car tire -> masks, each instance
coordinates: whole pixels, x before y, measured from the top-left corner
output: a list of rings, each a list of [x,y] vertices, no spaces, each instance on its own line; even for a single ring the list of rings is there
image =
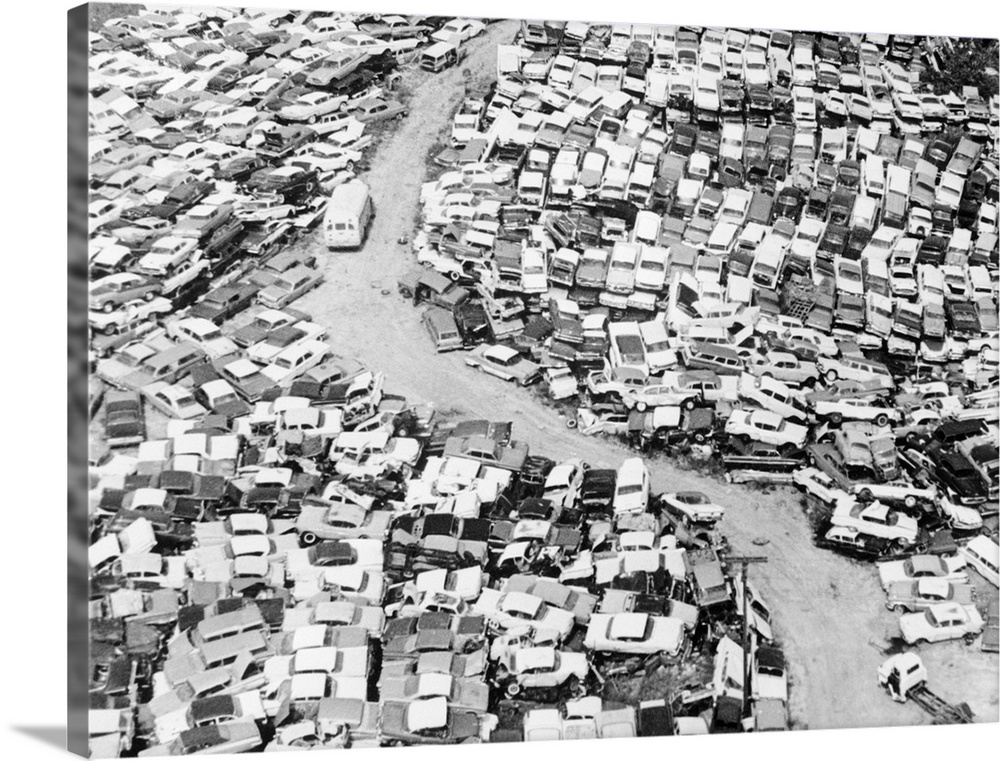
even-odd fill
[[[860,489],[857,495],[859,500],[866,502],[874,501],[874,496],[870,489]]]
[[[151,291],[147,291],[143,296],[143,299],[147,302],[151,302],[155,297],[155,293]]]
[[[353,172],[355,167],[355,164],[353,160],[348,160],[345,165],[346,170],[349,171]]]
[[[877,427],[884,427],[888,425],[889,419],[888,414],[882,413],[877,416],[874,421]]]
[[[917,499],[912,495],[907,495],[903,501],[904,506],[911,509],[915,508],[917,504]]]
[[[761,373],[760,377],[763,378],[773,379],[773,375],[770,371],[766,371]]]
[[[448,278],[457,283],[460,279],[462,274],[457,271],[453,270],[448,273]]]
[[[839,413],[832,413],[829,417],[829,422],[833,425],[840,425],[843,421],[843,415]]]
[[[694,399],[686,399],[682,405],[685,410],[690,411],[694,409],[696,405]]]
[[[316,115],[312,115],[308,118],[307,123],[310,124],[315,124],[317,119]]]
[[[807,388],[815,388],[817,381],[817,377],[809,377],[802,381],[802,385]]]
[[[108,300],[102,307],[102,311],[107,314],[108,314],[114,311],[114,304]]]
[[[905,614],[909,612],[908,608],[904,605],[895,605],[893,608],[893,612],[900,614]]]
[[[311,547],[319,542],[319,537],[314,532],[306,531],[299,535],[300,543],[305,547]]]
[[[508,697],[514,698],[521,693],[522,689],[520,685],[515,681],[511,681],[506,687],[505,691]]]
[[[705,433],[701,432],[695,432],[692,437],[695,442],[701,444],[705,443],[707,441],[707,437]]]
[[[570,429],[576,429],[578,426],[578,422],[577,418],[573,417],[571,418],[567,418],[566,423],[566,427]]]
[[[828,382],[835,382],[838,378],[838,373],[835,369],[831,368],[825,372],[824,376]]]
[[[636,403],[636,410],[639,412],[645,412],[647,408],[647,404],[641,401]]]

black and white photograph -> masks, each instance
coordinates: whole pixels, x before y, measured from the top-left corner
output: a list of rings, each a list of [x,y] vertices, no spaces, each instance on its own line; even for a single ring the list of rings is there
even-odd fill
[[[68,129],[85,145],[85,260],[77,264],[88,304],[69,305],[88,337],[69,363],[86,369],[86,456],[69,509],[87,528],[70,552],[70,601],[86,612],[69,637],[82,647],[66,689],[82,698],[86,736],[70,748],[92,759],[599,739],[589,753],[627,747],[602,742],[636,737],[638,753],[724,747],[676,736],[998,723],[1000,436],[998,39],[937,33],[899,16],[899,31],[844,16],[843,30],[687,23],[697,12],[666,5],[620,21],[501,18],[504,6],[467,3],[466,16],[436,15],[430,0],[423,15],[382,2],[353,11],[322,0],[305,9],[94,2],[77,10],[82,102]]]

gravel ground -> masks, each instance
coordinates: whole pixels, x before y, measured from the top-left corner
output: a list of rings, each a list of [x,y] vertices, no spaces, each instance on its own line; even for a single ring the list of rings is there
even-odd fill
[[[463,79],[480,86],[495,76],[495,45],[511,40],[517,25],[504,20],[470,43],[470,54],[460,67],[435,76],[413,68],[404,75],[404,87],[411,92],[410,113],[394,133],[385,134],[363,178],[371,187],[377,211],[366,245],[359,253],[327,252],[318,232],[296,244],[314,249],[325,271],[326,282],[294,305],[311,313],[315,321],[331,326],[329,341],[337,353],[355,357],[387,374],[389,391],[435,404],[440,414],[513,420],[516,437],[528,442],[532,450],[556,459],[579,455],[593,466],[616,467],[629,451],[614,440],[588,437],[566,428],[565,419],[531,393],[466,368],[461,352],[436,356],[416,309],[396,292],[396,278],[416,265],[409,246],[398,241],[413,236],[420,185],[426,180],[427,156],[463,97]],[[799,493],[785,487],[766,491],[723,483],[658,458],[649,462],[655,491],[700,490],[728,509],[720,528],[738,553],[767,555],[768,564],[751,568],[751,578],[772,609],[776,634],[786,650],[791,680],[790,713],[794,728],[833,728],[927,724],[931,719],[913,704],[896,704],[877,686],[876,670],[898,632],[894,615],[885,609],[875,566],[854,562],[814,547]],[[998,721],[998,656],[959,642],[922,647],[932,687],[947,700],[968,702],[979,721]],[[997,595],[997,590],[983,582],[980,595]],[[151,437],[163,422],[151,421]],[[256,310],[250,310],[238,322],[247,322]]]

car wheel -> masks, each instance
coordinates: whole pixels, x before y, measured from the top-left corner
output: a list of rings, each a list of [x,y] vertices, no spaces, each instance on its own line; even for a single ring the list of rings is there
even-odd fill
[[[911,509],[916,507],[917,501],[916,497],[912,495],[907,495],[904,499],[904,506]]]
[[[346,163],[345,168],[349,171],[353,172],[355,167],[355,164],[353,160],[348,160]]]
[[[114,323],[110,323],[104,327],[104,334],[108,336],[113,336],[118,326]]]
[[[145,293],[143,297],[146,302],[151,302],[155,297],[155,293],[151,291],[149,291]]]
[[[647,408],[647,404],[641,401],[636,403],[636,410],[640,412],[644,412]]]
[[[919,638],[915,640],[914,639],[913,645],[918,646],[918,647],[924,645],[928,644],[928,640],[925,638]]]
[[[695,401],[692,399],[687,399],[683,404],[684,409],[690,411],[695,408]]]
[[[571,417],[566,419],[566,427],[570,429],[576,429],[578,426],[578,421],[575,417]]]
[[[834,425],[840,425],[843,420],[842,414],[838,413],[834,413],[829,416],[829,422]]]
[[[761,373],[760,377],[763,378],[767,378],[771,379],[773,378],[773,374],[771,372],[767,371],[762,373]]]
[[[114,304],[110,301],[103,304],[102,311],[105,313],[110,313],[114,311]]]
[[[448,273],[448,276],[452,281],[457,283],[460,279],[461,273],[455,270],[453,270]]]
[[[506,694],[510,697],[514,697],[521,693],[521,686],[516,682],[512,681],[507,685],[506,690]]]
[[[876,426],[880,427],[884,427],[888,425],[889,419],[887,415],[883,413],[878,415],[875,419]]]
[[[566,682],[567,690],[573,698],[578,698],[583,697],[586,693],[586,689],[584,685],[578,677],[574,675]]]
[[[693,434],[693,438],[696,443],[702,444],[707,441],[707,437],[705,433],[701,432],[696,432]]]
[[[868,502],[873,500],[874,496],[870,489],[861,489],[858,493],[858,497],[861,501]]]
[[[319,542],[319,538],[314,532],[307,531],[300,534],[300,542],[303,546],[308,547],[315,545]]]
[[[310,124],[315,124],[317,118],[316,115],[312,115],[308,118],[307,122]]]
[[[814,377],[809,377],[802,381],[802,385],[807,388],[814,388],[818,379]]]
[[[828,382],[835,382],[838,378],[838,373],[835,369],[831,368],[825,372],[825,377]]]

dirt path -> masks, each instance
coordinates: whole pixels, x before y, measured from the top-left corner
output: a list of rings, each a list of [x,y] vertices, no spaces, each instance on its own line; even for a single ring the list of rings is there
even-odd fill
[[[370,184],[378,213],[363,251],[328,254],[317,235],[299,245],[312,246],[325,264],[326,283],[295,304],[331,328],[330,341],[334,349],[386,372],[391,391],[415,400],[434,402],[441,412],[514,420],[516,436],[528,442],[533,450],[554,458],[578,456],[596,466],[617,467],[628,451],[614,441],[588,437],[568,430],[559,414],[524,392],[466,368],[460,352],[437,356],[414,308],[396,293],[396,278],[416,265],[408,246],[397,241],[412,236],[420,186],[425,180],[426,155],[463,97],[463,70],[469,70],[475,83],[488,82],[495,70],[495,45],[511,40],[516,24],[501,21],[469,45],[471,53],[461,68],[436,75],[410,70],[403,81],[413,94],[408,118],[378,147],[365,180]],[[775,629],[786,649],[792,682],[790,712],[796,727],[825,728],[926,723],[927,719],[917,707],[892,703],[876,685],[876,669],[883,657],[869,642],[881,645],[896,632],[894,619],[882,605],[883,596],[873,566],[856,564],[813,547],[798,493],[785,489],[766,494],[700,476],[659,459],[650,463],[654,488],[661,490],[698,489],[729,509],[722,528],[738,552],[767,555],[769,564],[751,569],[751,577],[774,611]],[[937,666],[954,674],[953,699],[968,700],[980,718],[997,720],[996,659],[962,645],[932,647],[928,663],[937,686],[941,681]],[[976,683],[975,695],[965,689],[967,681]]]
[[[434,402],[441,412],[514,420],[516,436],[527,441],[532,449],[554,458],[579,456],[596,466],[617,467],[628,451],[615,442],[570,432],[557,412],[523,392],[466,368],[460,353],[434,357],[432,345],[419,320],[419,312],[395,292],[395,279],[415,265],[408,247],[398,239],[412,236],[420,186],[425,180],[425,157],[463,96],[462,70],[455,69],[438,76],[413,71],[404,80],[413,92],[410,116],[378,149],[366,178],[379,211],[364,249],[360,253],[327,255],[317,240],[312,241],[326,264],[326,284],[299,304],[319,321],[333,326],[330,339],[335,350],[386,371],[391,389],[412,399]],[[925,723],[927,718],[915,706],[894,704],[876,687],[876,669],[883,656],[870,643],[882,646],[896,631],[894,618],[881,606],[882,596],[873,567],[854,563],[812,547],[808,523],[793,490],[780,490],[767,494],[709,479],[660,459],[650,464],[656,490],[699,489],[729,509],[722,528],[738,552],[768,555],[768,564],[751,570],[751,577],[774,610],[775,628],[786,649],[792,683],[790,712],[796,727],[826,728]],[[954,699],[967,699],[981,718],[997,718],[996,659],[959,645],[934,647],[927,663],[952,666],[955,676],[981,669],[985,687],[973,696],[956,684]],[[495,44],[511,39],[515,25],[502,21],[470,44],[471,52],[463,66],[477,83],[489,80],[495,69]]]

